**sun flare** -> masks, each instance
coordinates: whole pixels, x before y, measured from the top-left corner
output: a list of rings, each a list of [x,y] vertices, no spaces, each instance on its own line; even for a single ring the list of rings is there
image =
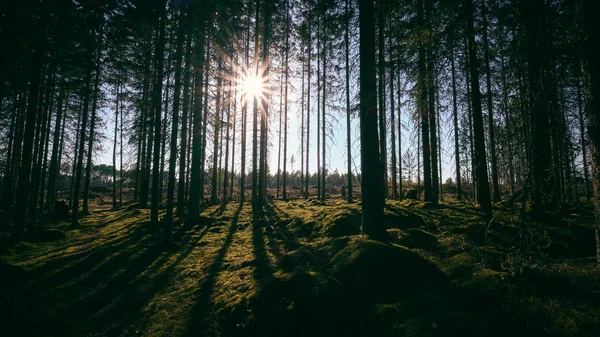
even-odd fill
[[[252,76],[250,76],[244,80],[244,90],[246,94],[250,97],[257,97],[257,98],[261,96],[263,92],[263,86],[262,79],[258,77]]]

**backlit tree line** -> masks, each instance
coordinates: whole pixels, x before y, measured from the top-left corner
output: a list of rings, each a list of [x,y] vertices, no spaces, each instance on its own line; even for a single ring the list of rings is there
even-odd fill
[[[0,144],[2,208],[12,214],[12,238],[19,242],[26,231],[35,231],[42,214],[52,213],[60,189],[66,190],[74,226],[89,209],[92,174],[105,145],[112,144],[112,207],[122,207],[124,194],[131,190],[131,200],[151,209],[151,223],[158,224],[161,207],[168,242],[175,214],[195,221],[205,206],[249,201],[257,218],[271,195],[287,201],[291,188],[299,188],[299,196],[324,200],[331,196],[332,151],[344,151],[344,197],[350,202],[362,199],[364,233],[383,240],[383,207],[386,199],[402,200],[412,188],[418,198],[436,204],[446,198],[476,202],[488,221],[492,216],[494,202],[517,197],[528,199],[534,212],[556,211],[564,201],[591,199],[596,207],[596,225],[600,260],[600,120],[598,103],[597,4],[594,0],[380,0],[249,0],[87,0],[75,2],[68,0],[11,0],[0,8],[0,38],[5,49],[0,55]],[[444,193],[442,174],[452,176],[453,193]],[[300,140],[297,149],[290,146],[292,138]]]

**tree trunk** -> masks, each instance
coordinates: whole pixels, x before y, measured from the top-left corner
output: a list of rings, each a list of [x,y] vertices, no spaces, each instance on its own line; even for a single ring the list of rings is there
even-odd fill
[[[222,128],[221,118],[222,114],[221,97],[221,87],[222,61],[220,56],[217,63],[218,64],[217,75],[218,73],[217,81],[215,106],[216,108],[214,118],[214,122],[213,126],[214,130],[213,135],[213,159],[212,168],[211,191],[211,204],[216,205],[217,203],[217,195],[218,183],[217,179],[218,175],[218,164],[219,142],[219,129]]]
[[[397,191],[397,171],[396,166],[397,162],[396,157],[396,135],[395,106],[395,102],[394,97],[395,93],[394,89],[395,69],[395,61],[390,61],[390,98],[391,128],[391,162],[392,188],[392,199],[396,200],[398,196]],[[393,48],[392,37],[390,33],[389,40],[389,52],[390,60],[393,60]]]
[[[321,200],[325,201],[326,197],[326,136],[327,138],[326,131],[326,84],[327,79],[326,75],[327,59],[327,52],[326,41],[324,41],[323,46],[323,83],[322,106],[322,121],[321,125],[322,129],[322,172],[321,177],[322,181],[321,186]],[[324,36],[326,36],[326,28],[325,28]]]
[[[195,83],[194,88],[194,97],[192,131],[192,144],[189,194],[188,219],[193,220],[198,220],[200,213],[200,202],[203,197],[200,193],[203,184],[201,171],[202,137],[203,98],[203,78],[204,58],[205,51],[204,47],[206,19],[203,15],[203,10],[200,14],[198,31],[197,32],[195,45],[194,70]]]
[[[177,199],[177,214],[182,217],[185,213],[185,198],[186,168],[186,155],[188,144],[187,134],[188,130],[189,91],[190,77],[190,65],[192,57],[191,48],[191,38],[192,34],[188,33],[185,45],[186,51],[183,84],[182,120],[181,127],[181,144],[179,158],[179,175]],[[185,23],[180,19],[180,34],[183,34],[184,27]],[[181,74],[181,64],[176,68]],[[177,89],[175,97],[179,97]]]
[[[423,173],[424,195],[424,200],[428,202],[433,202],[431,157],[429,131],[430,130],[429,121],[428,100],[426,58],[426,52],[424,42],[420,42],[418,50],[418,101],[417,105],[421,122],[422,153],[423,157]],[[423,0],[417,0],[417,17],[418,25],[421,30],[425,30],[423,8]]]
[[[179,7],[179,15],[177,35],[176,40],[174,85],[171,134],[168,176],[167,199],[166,212],[164,222],[164,243],[168,245],[172,243],[173,219],[173,209],[175,205],[174,201],[175,193],[175,172],[177,161],[177,143],[179,123],[179,115],[181,88],[181,78],[184,36],[184,24],[183,20],[184,16],[184,9]],[[180,184],[185,179],[181,179],[182,172],[180,172]],[[184,110],[187,103],[184,98]],[[189,73],[187,67],[184,72]],[[186,124],[185,118],[182,124]],[[185,117],[187,119],[187,110]],[[179,210],[181,213],[184,209]],[[189,82],[189,74],[187,79]],[[185,149],[184,145],[181,149]],[[181,156],[184,157],[185,153]]]
[[[154,151],[153,166],[152,187],[151,222],[153,225],[157,225],[159,221],[158,215],[158,211],[160,200],[160,174],[161,140],[161,106],[162,91],[165,38],[166,4],[166,0],[161,0],[158,3],[158,13],[160,21],[159,26],[159,35],[155,52],[155,60],[156,68],[155,70],[156,82],[154,90],[153,107],[155,109],[154,132]]]
[[[456,87],[456,76],[455,67],[454,50],[451,50],[450,54],[451,60],[452,85],[453,105],[454,136],[455,154],[456,185],[456,197],[458,201],[462,200],[461,172],[460,171],[460,153],[459,140],[458,117],[457,92]]]
[[[596,18],[600,6],[597,1],[589,0],[579,0],[578,3],[579,14],[581,22],[582,48],[582,72],[584,92],[587,105],[586,113],[587,121],[589,144],[591,155],[591,166],[594,197],[593,200],[595,211],[595,232],[597,248],[597,262],[600,266],[600,103],[597,101],[600,96],[600,84],[599,80],[600,72],[600,55],[597,47],[600,43],[600,39],[597,33],[599,28],[597,17]]]
[[[488,28],[487,14],[485,0],[482,0],[481,4],[482,16],[482,30],[484,49],[484,55],[487,95],[488,125],[490,148],[491,169],[493,189],[493,202],[499,202],[501,198],[500,197],[499,183],[495,139],[495,129],[493,109],[493,98],[491,84],[491,76],[489,55]]]
[[[74,185],[72,197],[72,225],[78,225],[78,211],[81,179],[83,168],[83,161],[87,124],[89,108],[89,101],[91,81],[91,75],[93,64],[92,58],[93,54],[93,39],[91,36],[89,49],[90,57],[87,68],[85,82],[83,110],[81,118],[81,130],[79,136],[79,141],[77,153],[77,162],[75,172]]]
[[[52,155],[51,158],[50,163],[48,187],[46,201],[46,209],[53,210],[56,200],[57,181],[59,177],[60,166],[58,166],[59,156],[59,147],[60,145],[63,126],[62,122],[64,113],[63,106],[63,100],[68,101],[65,97],[64,86],[64,78],[60,80],[59,88],[59,92],[57,100],[57,109],[53,139]]]
[[[578,110],[579,114],[578,114],[580,133],[580,140],[582,152],[583,160],[583,165],[585,189],[586,200],[590,201],[591,194],[588,163],[587,152],[586,139],[587,134],[585,131],[583,112],[583,107],[580,82],[578,80],[577,90]]]
[[[288,132],[288,96],[289,74],[289,52],[290,46],[289,42],[290,30],[290,24],[291,19],[289,15],[289,0],[286,0],[286,28],[285,51],[285,77],[284,118],[284,143],[283,166],[283,186],[282,197],[284,201],[287,201],[287,148],[288,138],[287,140]]]
[[[349,44],[349,31],[350,21],[349,0],[345,0],[345,14],[346,18],[345,27],[345,80],[346,89],[345,87],[346,95],[346,130],[347,142],[346,146],[347,150],[347,199],[348,203],[353,203],[352,169],[351,165],[352,161],[351,126],[351,112],[350,89],[350,72],[349,55],[350,51]]]
[[[118,124],[119,114],[119,108],[120,106],[119,101],[120,87],[120,83],[117,83],[117,89],[115,107],[115,117],[114,128],[113,149],[112,160],[113,164],[112,173],[113,178],[112,185],[112,205],[113,209],[117,209],[117,174],[116,169],[117,147]]]
[[[97,101],[99,87],[101,66],[100,62],[101,58],[101,48],[99,48],[96,61],[96,71],[94,83],[94,89],[92,107],[92,111],[90,123],[90,134],[88,144],[87,162],[86,169],[86,175],[84,185],[83,213],[88,215],[89,211],[89,194],[91,175],[92,168],[93,146],[95,139],[95,129]],[[115,136],[116,134],[116,126],[115,128]],[[117,99],[117,105],[118,103],[118,97]],[[118,106],[117,109],[118,112]]]
[[[385,19],[381,2],[379,2],[377,10],[378,14],[378,73],[379,71],[378,82],[379,112],[378,116],[379,120],[379,135],[380,155],[383,178],[383,194],[386,199],[388,195],[387,152],[386,119],[385,96],[385,44],[384,33]]]
[[[312,40],[311,17],[309,13],[308,22],[308,63],[307,86],[307,106],[306,119],[307,117],[306,126],[306,159],[305,176],[306,174],[305,183],[305,193],[304,197],[306,200],[309,196],[309,186],[310,174],[309,170],[310,148],[310,106],[311,98],[310,100],[311,88],[311,72]]]
[[[486,220],[491,220],[492,213],[490,195],[487,171],[487,164],[485,146],[485,138],[484,133],[479,81],[478,63],[473,19],[473,5],[472,0],[465,0],[465,7],[467,23],[467,28],[466,32],[468,40],[469,50],[470,79],[472,91],[471,97],[473,112],[473,120],[474,140],[475,154],[476,172],[477,200],[485,214]]]
[[[374,239],[384,241],[386,240],[386,232],[383,219],[383,209],[385,204],[383,172],[377,131],[377,102],[376,79],[375,44],[374,9],[373,0],[359,0],[360,50],[360,122],[361,144],[361,163],[362,177],[361,181],[362,197],[362,226],[364,234]]]

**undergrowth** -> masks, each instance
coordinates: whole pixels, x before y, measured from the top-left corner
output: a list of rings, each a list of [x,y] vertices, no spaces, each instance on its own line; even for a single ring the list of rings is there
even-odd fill
[[[347,204],[340,201],[296,200],[288,202],[276,201],[268,204],[260,219],[253,219],[250,205],[229,204],[224,210],[216,206],[205,209],[199,222],[177,221],[174,227],[175,246],[162,246],[162,228],[149,225],[149,211],[132,206],[117,210],[98,203],[76,228],[61,222],[48,223],[46,232],[5,250],[0,258],[0,300],[3,304],[0,323],[11,336],[201,336],[399,336],[495,336],[518,335],[541,336],[600,336],[600,282],[593,255],[592,214],[588,204],[567,204],[554,216],[532,216],[498,203],[492,224],[481,223],[479,211],[467,204],[450,202],[436,206],[416,201],[389,201],[384,212],[390,243],[373,242],[361,236],[360,204]]]

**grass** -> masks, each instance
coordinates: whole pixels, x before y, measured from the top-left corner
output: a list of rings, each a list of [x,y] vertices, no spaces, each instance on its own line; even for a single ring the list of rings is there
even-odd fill
[[[289,202],[275,201],[268,204],[261,220],[252,219],[250,205],[206,208],[197,223],[176,221],[173,246],[162,245],[162,228],[150,226],[148,210],[129,207],[113,211],[108,204],[93,204],[91,215],[82,218],[78,228],[57,221],[46,226],[47,235],[8,248],[0,258],[0,323],[10,336],[139,336],[333,336],[502,336],[511,335],[550,336],[600,336],[600,280],[586,235],[591,227],[591,207],[584,204],[566,204],[559,216],[522,221],[519,211],[497,204],[495,221],[489,226],[480,223],[477,210],[463,203],[445,203],[438,206],[413,201],[387,202],[385,220],[390,232],[390,245],[369,241],[360,235],[360,204],[349,205],[339,201],[298,200]]]

